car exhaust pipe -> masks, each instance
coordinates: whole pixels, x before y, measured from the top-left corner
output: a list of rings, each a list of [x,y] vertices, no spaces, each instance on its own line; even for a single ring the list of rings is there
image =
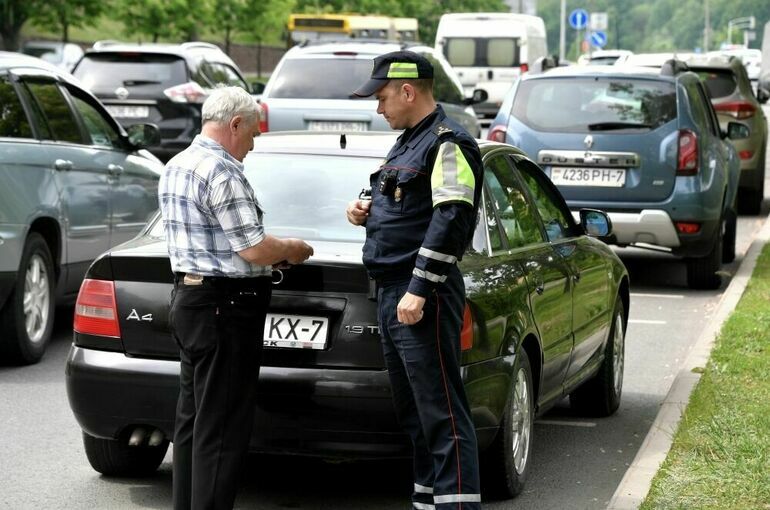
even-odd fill
[[[148,445],[152,447],[161,445],[160,444],[164,441],[165,437],[162,431],[155,429],[150,436],[148,441]]]
[[[128,443],[129,446],[140,446],[143,442],[148,432],[142,427],[137,427],[131,434]]]

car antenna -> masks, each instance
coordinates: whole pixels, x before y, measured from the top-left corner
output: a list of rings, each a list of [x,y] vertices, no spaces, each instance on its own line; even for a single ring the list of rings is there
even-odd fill
[[[346,136],[343,132],[340,136],[340,148],[345,150],[347,142],[346,140]]]

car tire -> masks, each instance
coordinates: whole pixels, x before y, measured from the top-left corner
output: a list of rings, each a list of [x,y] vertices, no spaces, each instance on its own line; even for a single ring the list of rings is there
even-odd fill
[[[483,485],[492,493],[503,498],[511,498],[517,496],[523,489],[530,469],[532,450],[535,394],[531,366],[525,350],[519,348],[514,366],[512,381],[500,429],[489,448],[484,452]]]
[[[4,363],[17,364],[29,364],[36,363],[42,358],[52,333],[55,306],[54,292],[55,274],[50,249],[40,233],[31,232],[25,242],[14,288],[0,314],[0,330],[3,334],[0,338],[0,358]]]
[[[83,439],[86,455],[93,469],[107,476],[147,476],[153,474],[158,468],[166,454],[169,444],[167,440],[157,446],[140,445],[136,446],[129,446],[126,441],[121,441],[94,437],[83,431]]]
[[[598,417],[604,417],[612,415],[618,408],[621,400],[625,360],[625,337],[626,329],[625,310],[622,302],[618,296],[615,304],[608,337],[604,350],[604,358],[597,374],[591,379],[585,382],[570,394],[570,401],[571,407],[582,414]]]
[[[736,254],[737,217],[737,214],[732,210],[726,212],[726,216],[727,218],[724,223],[722,246],[722,263],[730,263],[734,261]]]
[[[695,257],[686,259],[687,281],[689,287],[693,289],[702,290],[713,290],[719,288],[721,281],[720,275],[716,272],[720,271],[723,254],[723,239],[722,232],[723,228],[716,228],[716,238],[709,253],[703,257]]]
[[[740,206],[741,212],[751,215],[758,215],[761,211],[761,207],[764,197],[765,163],[765,154],[763,153],[759,159],[760,163],[756,173],[756,179],[752,188],[738,190],[741,194],[738,200]]]

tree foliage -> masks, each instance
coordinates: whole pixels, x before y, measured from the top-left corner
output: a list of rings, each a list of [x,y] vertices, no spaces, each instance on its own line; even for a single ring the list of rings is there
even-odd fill
[[[34,13],[34,23],[39,26],[50,29],[56,27],[61,35],[61,39],[64,43],[69,41],[69,29],[73,27],[81,27],[94,23],[105,10],[106,5],[103,0],[45,0]]]

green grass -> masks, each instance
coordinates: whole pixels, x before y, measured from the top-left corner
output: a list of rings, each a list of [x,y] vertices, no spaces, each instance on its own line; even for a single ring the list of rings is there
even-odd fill
[[[695,510],[705,509],[724,510],[770,510],[770,244],[760,254],[754,273],[742,298],[720,333],[708,364],[689,402],[674,438],[672,448],[655,478],[641,510],[664,510],[668,509]]]

